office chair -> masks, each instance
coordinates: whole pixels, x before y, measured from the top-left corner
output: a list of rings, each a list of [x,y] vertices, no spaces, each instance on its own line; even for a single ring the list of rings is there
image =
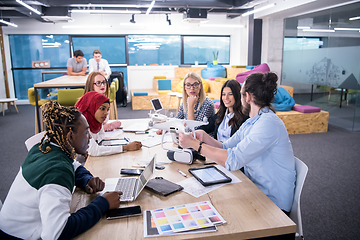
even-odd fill
[[[34,106],[36,106],[35,95],[35,91],[34,87],[28,89],[28,99],[30,104]],[[44,127],[43,123],[42,122],[42,110],[40,114],[41,128],[43,128],[39,130],[38,128],[37,121],[36,113],[37,109],[35,107],[35,134],[42,130]],[[50,100],[46,99],[40,99],[39,93],[37,90],[38,106],[40,107],[44,104],[48,102]]]
[[[117,107],[116,100],[116,86],[115,82],[111,82],[113,83],[110,86],[110,92],[109,96],[110,102],[110,114],[109,119],[111,120],[118,119]]]
[[[58,103],[63,106],[74,106],[75,104],[78,100],[80,98],[84,95],[84,89],[82,88],[79,88],[75,89],[59,89],[58,92]]]
[[[303,234],[302,223],[300,205],[300,198],[303,186],[308,170],[308,168],[306,164],[299,159],[295,157],[295,158],[296,180],[294,198],[292,206],[290,213],[290,218],[296,223],[297,227],[296,233],[296,237],[301,237],[301,239],[304,239]]]
[[[30,150],[35,144],[39,143],[43,136],[44,136],[45,132],[46,131],[43,131],[39,133],[34,135],[26,140],[25,143],[27,150],[30,151]]]

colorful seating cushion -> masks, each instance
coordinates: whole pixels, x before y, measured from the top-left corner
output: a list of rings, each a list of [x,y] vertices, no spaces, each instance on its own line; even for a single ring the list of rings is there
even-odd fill
[[[163,95],[167,94],[171,92],[171,90],[159,90],[158,93],[159,95]]]
[[[292,108],[295,112],[296,111],[304,113],[309,113],[320,112],[321,110],[320,108],[308,105],[297,105],[299,106],[295,106]]]
[[[288,91],[283,88],[279,86],[277,88],[277,92],[275,95],[274,99],[274,103],[272,103],[276,111],[290,111],[295,104],[295,101],[291,96]]]
[[[171,80],[169,79],[159,79],[158,82],[158,90],[161,91],[165,90],[167,91],[171,91]]]
[[[263,63],[248,71],[241,73],[237,74],[236,79],[239,83],[243,83],[248,75],[252,74],[253,73],[258,72],[265,73],[270,71],[270,70],[269,66],[265,63]]]
[[[134,92],[134,94],[133,92],[134,96],[148,96],[148,93],[146,92]]]

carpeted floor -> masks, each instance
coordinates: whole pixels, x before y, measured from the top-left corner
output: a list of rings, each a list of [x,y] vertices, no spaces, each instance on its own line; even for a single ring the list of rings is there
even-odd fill
[[[289,136],[293,144],[294,154],[308,165],[309,169],[308,175],[304,185],[301,202],[304,235],[306,239],[326,240],[337,239],[358,239],[360,235],[360,206],[359,202],[360,196],[360,189],[358,185],[360,181],[360,159],[359,155],[360,143],[360,132],[352,132],[330,125],[327,133],[293,135]],[[24,143],[26,139],[34,134],[34,107],[30,105],[19,105],[19,113],[6,111],[6,116],[0,116],[0,174],[1,178],[0,185],[0,201],[4,200],[13,180],[25,158],[27,153]],[[132,111],[130,103],[126,108],[118,107],[119,119],[140,118],[148,117],[148,111]]]

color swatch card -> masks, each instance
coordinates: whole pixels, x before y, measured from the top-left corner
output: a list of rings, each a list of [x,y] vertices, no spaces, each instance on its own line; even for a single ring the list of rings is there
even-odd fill
[[[204,228],[220,224],[225,223],[225,221],[208,200],[204,202],[201,202],[182,205],[161,209],[151,210],[151,215],[160,235],[164,235],[171,234],[178,232],[186,231],[195,229]]]

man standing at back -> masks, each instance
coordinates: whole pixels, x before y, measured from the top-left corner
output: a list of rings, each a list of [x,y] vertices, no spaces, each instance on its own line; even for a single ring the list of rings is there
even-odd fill
[[[84,54],[81,50],[77,50],[74,52],[74,56],[73,58],[69,58],[67,64],[68,75],[73,76],[85,76],[86,74],[87,66],[87,62],[85,58],[84,59]]]
[[[107,60],[103,59],[102,58],[101,52],[99,50],[95,50],[93,53],[93,59],[90,59],[89,62],[89,73],[96,71],[102,73],[108,80],[111,74],[111,70],[110,68]]]

